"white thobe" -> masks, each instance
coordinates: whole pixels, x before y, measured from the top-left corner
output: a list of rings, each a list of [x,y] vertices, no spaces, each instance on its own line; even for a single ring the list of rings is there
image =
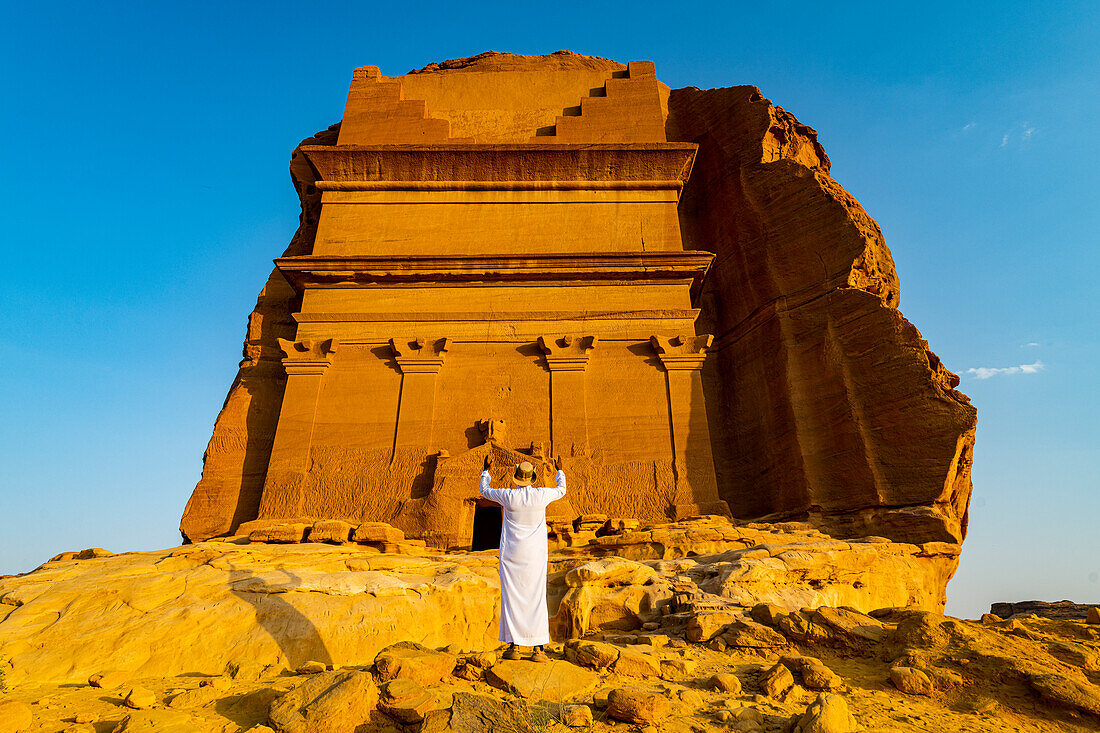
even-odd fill
[[[522,487],[507,489],[491,489],[489,471],[482,472],[480,493],[483,497],[501,505],[503,514],[499,553],[499,569],[501,592],[500,641],[527,646],[549,644],[549,625],[546,595],[548,548],[545,507],[567,494],[564,472],[559,470],[556,475],[556,488]]]

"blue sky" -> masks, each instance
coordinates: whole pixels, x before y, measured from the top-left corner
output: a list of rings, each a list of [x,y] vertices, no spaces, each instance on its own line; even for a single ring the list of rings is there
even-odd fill
[[[434,61],[493,50],[535,54],[565,49],[621,60],[652,59],[670,87],[751,84],[819,132],[838,179],[882,226],[901,275],[902,312],[919,327],[980,410],[971,527],[959,572],[949,589],[949,612],[973,616],[1000,600],[1043,599],[1100,602],[1100,496],[1097,406],[1100,150],[1095,138],[1100,117],[1100,4],[1009,2],[964,4],[635,3],[431,5],[340,3],[26,3],[7,6],[0,119],[5,278],[0,305],[8,321],[0,348],[0,573],[28,570],[60,551],[100,545],[116,551],[175,545],[181,509],[200,475],[202,453],[239,359],[245,321],[260,287],[297,225],[298,204],[286,168],[296,142],[339,119],[353,67],[372,63],[393,76]]]

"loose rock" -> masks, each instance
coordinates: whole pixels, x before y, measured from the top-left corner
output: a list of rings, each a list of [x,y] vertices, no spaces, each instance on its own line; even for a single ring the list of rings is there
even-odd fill
[[[308,535],[309,542],[335,544],[347,544],[353,532],[353,526],[346,522],[337,520],[316,521],[312,526]]]
[[[786,694],[794,685],[794,679],[789,669],[781,663],[777,663],[760,677],[760,685],[765,695],[770,698],[778,700],[783,698]]]
[[[923,671],[909,667],[900,666],[891,668],[889,672],[889,678],[896,688],[907,694],[929,696],[933,693],[933,685],[930,678]]]
[[[275,700],[271,705],[269,717],[272,725],[280,733],[354,733],[357,727],[367,722],[378,701],[378,690],[370,673],[351,670],[339,670],[313,675],[301,684]]]
[[[630,689],[614,689],[609,692],[607,700],[607,707],[608,715],[617,720],[639,724],[644,724],[657,722],[667,717],[671,708],[671,703],[664,695],[650,691]]]
[[[421,723],[429,711],[443,707],[438,699],[421,685],[413,680],[397,678],[390,681],[381,686],[378,707],[381,711],[402,724]]]
[[[801,716],[797,716],[793,721],[792,733],[853,733],[860,729],[850,712],[846,701],[841,695],[822,693],[816,699]]]
[[[430,686],[448,678],[455,668],[457,659],[454,655],[433,650],[412,642],[399,642],[381,650],[375,658],[374,665],[382,681],[400,677],[414,680],[426,686]]]
[[[620,675],[634,677],[644,678],[659,677],[661,672],[658,665],[651,657],[631,651],[623,650],[611,668],[613,672]]]
[[[707,642],[722,633],[729,624],[740,618],[739,614],[725,612],[698,613],[688,621],[685,633],[686,640],[693,642]]]
[[[139,686],[134,686],[127,694],[124,699],[124,704],[131,709],[140,710],[149,708],[156,704],[156,697],[153,692]]]
[[[742,690],[742,685],[739,678],[736,675],[727,673],[721,673],[712,676],[708,682],[708,686],[713,689],[733,695],[739,695]]]
[[[568,727],[579,728],[589,728],[593,723],[593,714],[591,708],[586,705],[566,705],[562,714],[561,722]]]

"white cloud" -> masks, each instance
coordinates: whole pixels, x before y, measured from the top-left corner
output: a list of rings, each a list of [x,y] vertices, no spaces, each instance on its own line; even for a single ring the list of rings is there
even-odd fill
[[[1010,136],[1008,133],[1005,133],[1002,138],[1002,140],[1000,144],[1000,147],[1004,147],[1008,144]]]
[[[972,129],[976,126],[976,122],[972,121],[962,127],[962,132],[967,132]]]
[[[1029,139],[1031,135],[1035,132],[1035,127],[1026,127],[1022,133],[1022,138],[1025,140]]]
[[[1022,346],[1026,348],[1031,348],[1040,346],[1041,345],[1037,342],[1028,342],[1022,345]]]
[[[1028,374],[1033,374],[1037,373],[1046,367],[1042,362],[1037,360],[1035,363],[999,368],[987,367],[970,368],[966,370],[966,374],[972,375],[976,378],[982,380],[1001,375]]]

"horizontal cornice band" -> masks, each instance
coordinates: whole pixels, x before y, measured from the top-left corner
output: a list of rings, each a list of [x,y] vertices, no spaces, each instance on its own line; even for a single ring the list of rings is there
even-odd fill
[[[563,311],[467,312],[431,312],[417,311],[413,317],[409,313],[359,312],[296,312],[291,315],[297,323],[326,323],[349,322],[363,323],[402,322],[437,322],[534,321],[540,322],[553,321],[677,320],[682,319],[694,321],[701,312],[697,309],[669,309],[664,310],[606,311]]]
[[[664,180],[530,180],[488,181],[483,180],[457,181],[317,181],[315,185],[320,191],[348,192],[355,191],[594,191],[617,190],[681,190],[684,182],[678,179]]]
[[[514,144],[504,145],[482,144],[343,146],[302,146],[298,149],[312,165],[320,182],[464,182],[481,181],[504,182],[560,182],[684,181],[688,178],[697,148],[694,143],[641,143],[637,144]]]
[[[312,255],[274,259],[275,266],[297,290],[307,284],[319,286],[353,286],[375,283],[410,283],[517,282],[521,283],[612,280],[616,281],[679,280],[687,279],[699,284],[714,257],[713,253],[698,251],[684,252],[552,254],[503,256],[346,256]]]

